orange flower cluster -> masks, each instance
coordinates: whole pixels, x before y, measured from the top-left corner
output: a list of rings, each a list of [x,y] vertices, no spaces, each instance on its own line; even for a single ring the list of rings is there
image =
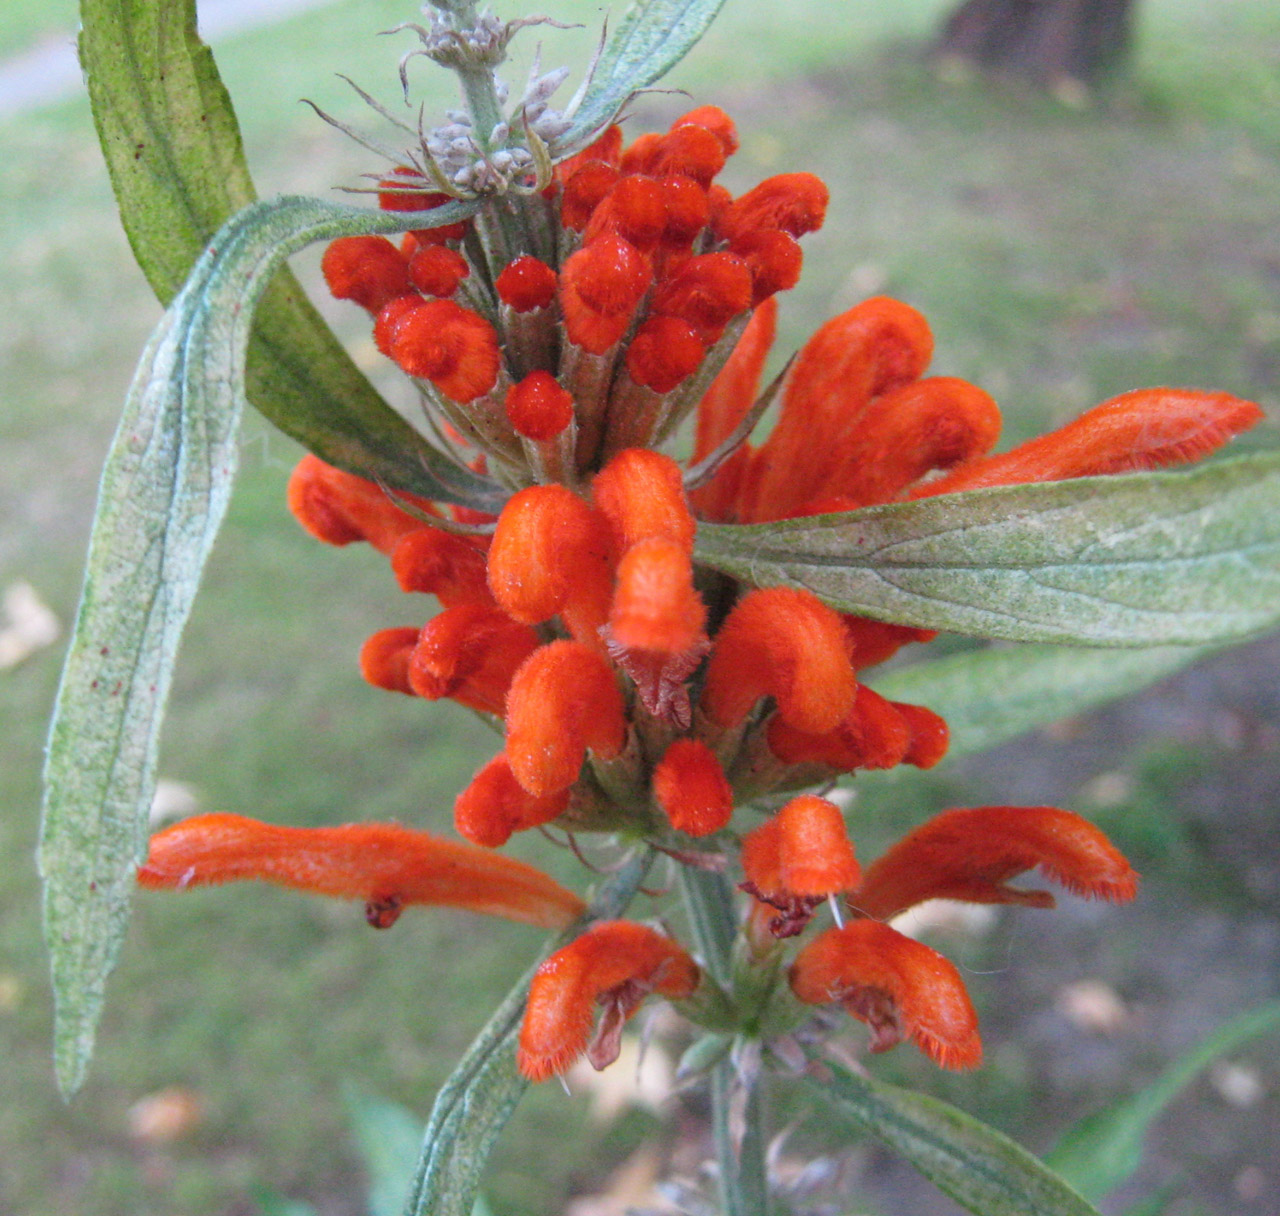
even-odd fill
[[[862,874],[837,808],[802,795],[739,838],[730,826],[737,805],[863,769],[935,765],[947,750],[947,725],[927,708],[888,701],[860,682],[861,672],[931,632],[839,614],[801,587],[749,588],[693,564],[697,520],[755,523],[985,486],[1150,468],[1203,455],[1258,419],[1258,407],[1227,396],[1160,389],[1120,396],[1053,434],[994,457],[1000,412],[984,391],[956,378],[926,376],[933,340],[923,316],[896,300],[871,299],[825,324],[800,352],[785,379],[778,421],[760,447],[731,442],[756,402],[776,323],[775,293],[795,285],[802,259],[798,238],[822,225],[828,192],[808,173],[775,176],[736,199],[713,180],[738,143],[731,120],[704,106],[624,149],[617,126],[558,168],[551,188],[526,198],[527,248],[511,250],[465,224],[412,230],[398,246],[380,237],[345,238],[330,245],[322,266],[331,291],[372,313],[376,345],[416,381],[440,437],[513,491],[497,518],[398,495],[307,455],[290,479],[289,506],[308,531],[332,545],[364,540],[385,554],[402,589],[436,596],[442,609],[425,623],[374,633],[359,656],[363,676],[378,688],[431,699],[450,698],[503,722],[506,744],[456,799],[455,827],[474,851],[543,825],[638,835],[682,858],[739,846],[748,953],[775,966],[780,939],[802,934],[823,900],[848,909],[799,951],[789,971],[791,992],[804,1004],[836,1003],[871,1026],[875,1051],[909,1037],[944,1067],[972,1067],[982,1054],[972,1007],[954,966],[884,922],[929,897],[1049,906],[1052,897],[1006,886],[1013,875],[1035,867],[1081,895],[1130,899],[1136,876],[1099,831],[1065,810],[995,807],[950,811],[923,825]],[[571,895],[461,852],[444,885],[435,882],[443,846],[397,828],[349,827],[308,835],[219,816],[181,824],[156,839],[142,882],[175,886],[249,876],[368,900],[371,921],[387,924],[404,902],[445,902],[561,926],[581,910]],[[547,959],[532,982],[519,1065],[534,1080],[561,1072],[585,1050],[598,1067],[615,1056],[621,1027],[647,993],[688,999],[705,979],[675,940],[637,923],[600,922]],[[685,470],[656,446],[692,417],[695,462],[717,470],[687,490]],[[428,213],[443,196],[407,193],[389,180],[382,206]],[[605,1011],[590,1046],[595,1006]]]

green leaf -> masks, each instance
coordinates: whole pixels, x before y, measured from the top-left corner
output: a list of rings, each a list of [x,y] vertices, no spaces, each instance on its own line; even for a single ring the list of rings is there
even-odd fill
[[[399,1216],[403,1211],[409,1185],[418,1157],[423,1135],[422,1120],[404,1107],[364,1092],[355,1083],[343,1086],[343,1099],[369,1180],[369,1216]]]
[[[827,1080],[809,1079],[808,1084],[872,1135],[899,1153],[949,1197],[979,1216],[1098,1216],[1096,1209],[1039,1160],[998,1131],[942,1101],[856,1074],[840,1063],[824,1058],[818,1065],[829,1073]]]
[[[209,50],[197,37],[194,0],[82,0],[80,51],[95,120],[123,222],[137,260],[162,303],[168,304],[221,224],[255,199],[234,112]],[[348,356],[286,268],[281,270],[256,323],[248,361],[248,399],[277,427],[332,464],[422,495],[484,509],[482,500],[494,501],[494,485],[445,459],[382,399]]]
[[[320,1216],[316,1208],[306,1202],[291,1200],[267,1188],[255,1187],[250,1191],[259,1216]]]
[[[1124,1183],[1140,1166],[1144,1137],[1155,1119],[1196,1075],[1213,1061],[1258,1036],[1280,1028],[1280,1000],[1236,1016],[1179,1059],[1148,1087],[1087,1117],[1070,1128],[1046,1156],[1046,1161],[1085,1195],[1096,1201]]]
[[[1011,646],[998,645],[919,663],[881,675],[869,673],[875,691],[892,700],[925,705],[944,716],[950,729],[949,757],[981,752],[1032,730],[1135,692],[1212,652],[1212,648],[1163,647],[1122,650],[1026,644]]]
[[[1150,473],[995,488],[754,526],[700,525],[695,553],[699,562],[757,585],[783,584],[807,588],[838,610],[920,626],[995,638],[1101,646],[1199,645],[1239,639],[1280,622],[1280,452],[1209,464],[1188,472]]]
[[[653,84],[680,61],[708,29],[726,0],[635,0],[625,13],[617,29],[604,48],[574,116],[572,127],[553,142],[555,156],[563,157],[612,121],[634,93]]]
[[[56,704],[48,749],[40,863],[45,882],[45,931],[52,958],[56,1005],[54,1058],[63,1093],[76,1091],[87,1067],[105,984],[125,930],[135,867],[142,857],[162,718],[180,635],[227,502],[236,463],[246,345],[253,309],[276,265],[308,242],[372,229],[393,230],[404,218],[308,199],[286,198],[251,206],[227,224],[166,313],[143,353],[104,469],[79,612]]]

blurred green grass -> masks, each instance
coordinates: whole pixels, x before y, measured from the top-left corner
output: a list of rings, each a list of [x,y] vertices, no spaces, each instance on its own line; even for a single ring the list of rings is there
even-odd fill
[[[728,180],[737,189],[768,173],[807,167],[827,179],[834,197],[827,228],[807,241],[807,277],[785,305],[780,350],[790,350],[828,314],[878,290],[900,295],[927,311],[939,340],[935,370],[975,378],[1002,401],[1011,438],[1021,438],[1129,386],[1170,382],[1220,388],[1280,405],[1280,139],[1276,136],[1280,14],[1267,0],[1147,0],[1134,76],[1084,112],[1012,88],[939,83],[916,55],[946,2],[840,4],[798,0],[782,22],[765,0],[738,0],[670,83],[734,111],[745,138]],[[324,1213],[355,1212],[360,1186],[343,1126],[338,1082],[348,1076],[425,1114],[435,1085],[538,943],[531,931],[444,914],[406,916],[393,932],[371,938],[357,911],[249,887],[143,899],[112,986],[92,1080],[70,1108],[57,1101],[48,1060],[49,1005],[33,864],[40,748],[59,664],[56,648],[0,676],[3,742],[0,895],[0,1041],[10,1101],[0,1104],[0,1212],[245,1213],[252,1183],[312,1199]],[[377,554],[320,548],[283,511],[283,485],[296,451],[252,420],[244,433],[241,479],[184,647],[160,771],[197,787],[202,805],[298,824],[388,817],[444,830],[455,791],[493,748],[492,735],[462,712],[378,693],[359,682],[353,656],[369,631],[424,620],[429,608],[396,594]],[[97,470],[136,355],[158,313],[119,232],[85,104],[77,100],[6,122],[0,174],[0,381],[1,385],[0,585],[28,578],[66,623],[73,613]],[[336,70],[393,100],[395,45],[371,35],[413,14],[390,0],[361,0],[215,44],[262,192],[325,191],[366,169],[361,153],[296,102],[304,95],[348,121],[369,123]],[[569,1186],[595,1183],[637,1131],[590,1128],[582,1107],[548,1086],[535,1094],[506,1139],[490,1187],[500,1216],[557,1211]],[[969,782],[945,770],[925,778],[868,786],[857,810],[865,855],[934,806],[965,801]],[[149,1148],[128,1134],[128,1108],[145,1094],[177,1083],[203,1093],[207,1114],[192,1140]],[[947,1094],[1011,1126],[1027,1110],[1026,1060],[944,1086]],[[71,8],[10,1],[0,19],[0,47],[16,50],[51,24],[68,31]],[[591,28],[543,35],[547,62],[586,60],[600,5],[578,1],[548,7]],[[1173,882],[1194,868],[1195,839],[1133,829],[1157,885],[1166,851]],[[638,100],[633,131],[677,114],[687,99],[656,94]],[[374,363],[359,318],[325,305],[364,362]],[[1157,817],[1160,785],[1144,756],[1137,813]],[[564,856],[524,839],[511,851],[569,874]],[[313,285],[316,256],[298,259]],[[437,84],[430,104],[452,104]]]

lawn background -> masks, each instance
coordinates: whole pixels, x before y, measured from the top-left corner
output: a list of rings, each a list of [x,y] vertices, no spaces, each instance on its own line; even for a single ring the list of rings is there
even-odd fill
[[[938,337],[934,371],[974,378],[1003,404],[1009,439],[1024,438],[1126,388],[1163,382],[1224,389],[1280,406],[1280,8],[1267,0],[1146,0],[1132,79],[1083,109],[1014,88],[939,80],[917,57],[947,3],[800,1],[730,0],[721,22],[670,81],[738,118],[744,145],[725,176],[735,190],[769,173],[808,168],[826,178],[834,195],[827,228],[806,240],[806,279],[785,303],[779,352],[791,351],[823,318],[871,293],[893,293],[924,309]],[[254,887],[142,898],[112,986],[91,1081],[70,1107],[57,1100],[48,1063],[49,1005],[33,862],[40,748],[61,658],[59,646],[0,676],[0,853],[0,1214],[249,1213],[254,1185],[309,1199],[327,1216],[360,1212],[362,1179],[343,1119],[340,1088],[346,1078],[425,1114],[436,1084],[538,944],[530,930],[446,914],[407,915],[393,932],[372,937],[354,909]],[[1056,800],[1093,814],[1135,855],[1148,881],[1134,908],[1003,915],[987,938],[953,945],[984,1013],[991,1065],[973,1078],[938,1077],[901,1052],[876,1064],[880,1074],[926,1084],[1043,1149],[1072,1116],[1140,1084],[1225,1017],[1280,990],[1280,891],[1274,823],[1280,767],[1277,646],[1267,641],[1172,683],[1138,704],[917,779],[863,782],[852,822],[863,857],[941,804]],[[429,609],[395,593],[383,561],[371,551],[325,549],[306,538],[283,510],[283,485],[297,451],[252,419],[245,430],[240,481],[184,646],[160,771],[195,787],[202,805],[300,825],[385,817],[444,830],[454,794],[495,744],[465,713],[379,693],[359,682],[353,654],[371,630],[424,620]],[[159,314],[119,232],[87,108],[80,98],[7,120],[0,128],[0,453],[0,587],[25,578],[67,623],[73,614],[98,469],[137,353]],[[345,1],[215,44],[262,194],[327,191],[369,167],[361,151],[316,120],[298,97],[373,129],[336,71],[394,101],[394,62],[408,41],[371,35],[415,14],[407,4]],[[1261,1104],[1235,1109],[1205,1082],[1160,1126],[1142,1186],[1186,1174],[1176,1216],[1280,1211],[1280,1080],[1271,1043],[1239,1057],[1263,1082]],[[510,1128],[489,1189],[496,1216],[559,1212],[570,1189],[591,1190],[642,1136],[663,1134],[649,1115],[603,1127],[588,1121],[587,1103],[549,1087],[537,1092]],[[173,1084],[200,1092],[205,1116],[189,1139],[150,1147],[130,1135],[128,1109],[142,1097]],[[1101,1037],[1071,1023],[1053,1004],[1064,982],[1104,978],[1137,1013],[1123,1033]],[[10,0],[0,9],[0,55],[73,29],[72,5]],[[864,1151],[869,1211],[950,1212],[888,1161]],[[585,61],[601,7],[555,0],[544,11],[592,28],[543,36],[546,63]],[[362,363],[395,395],[355,310],[326,306]],[[689,100],[655,94],[636,103],[632,132],[671,119]],[[562,856],[524,839],[511,852],[570,873]],[[318,253],[296,261],[313,285]],[[1275,445],[1274,423],[1245,443]]]

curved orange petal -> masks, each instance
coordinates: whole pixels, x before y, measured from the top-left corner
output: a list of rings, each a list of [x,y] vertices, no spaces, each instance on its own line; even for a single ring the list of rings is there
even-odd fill
[[[847,1012],[872,1026],[871,1050],[883,1052],[909,1036],[923,1052],[945,1069],[969,1069],[981,1063],[982,1051],[976,1014],[959,973],[949,961],[930,948],[877,921],[859,920],[823,932],[799,953],[790,971],[790,984],[799,1001],[812,1004],[840,1003]]]
[[[1074,813],[1051,807],[992,806],[944,811],[907,835],[869,868],[853,903],[868,916],[886,920],[929,898],[947,898],[980,903],[1012,903],[1051,908],[1055,902],[1048,892],[1007,887],[1008,879],[1034,868],[1078,895],[1120,902],[1135,897],[1138,877],[1126,860],[1099,829]]]
[[[242,880],[259,880],[327,896],[365,900],[368,919],[381,928],[393,922],[401,906],[428,903],[460,908],[547,928],[565,928],[585,910],[581,899],[548,876],[523,863],[468,844],[444,840],[394,824],[362,823],[333,827],[301,828],[272,825],[234,814],[219,813],[191,817],[152,836],[148,856],[136,877],[142,887],[179,889]]]

